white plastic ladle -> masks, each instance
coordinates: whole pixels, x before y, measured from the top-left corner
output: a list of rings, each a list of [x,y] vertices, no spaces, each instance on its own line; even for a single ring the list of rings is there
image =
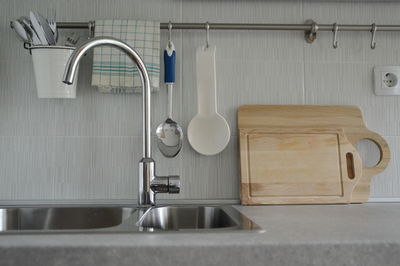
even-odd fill
[[[194,150],[203,155],[214,155],[219,153],[225,149],[230,139],[230,129],[228,124],[224,118],[217,112],[216,89],[216,70],[215,61],[216,47],[210,45],[207,47],[206,45],[197,48],[196,55],[197,90],[198,102],[198,114],[190,121],[188,128],[188,140]]]

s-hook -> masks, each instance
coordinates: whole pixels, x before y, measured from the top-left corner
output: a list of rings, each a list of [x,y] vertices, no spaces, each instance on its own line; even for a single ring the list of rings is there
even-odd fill
[[[305,24],[309,24],[310,26],[310,30],[306,30],[305,33],[305,39],[307,43],[312,43],[316,40],[317,36],[317,32],[319,28],[317,23],[314,21],[310,19],[309,19],[305,21]]]
[[[206,48],[209,48],[209,32],[210,26],[208,20],[205,24],[206,34]]]
[[[371,49],[375,49],[376,47],[376,43],[375,39],[377,28],[376,24],[374,23],[373,22],[371,32],[372,34],[371,43],[370,45]]]
[[[90,39],[94,37],[94,32],[95,22],[93,21],[89,21],[88,24],[88,39]]]
[[[173,22],[169,21],[168,26],[168,35],[169,33],[168,38],[168,47],[171,48],[172,48],[172,40],[171,42],[172,38],[172,23]]]
[[[332,44],[335,49],[338,47],[337,35],[338,33],[339,27],[336,22],[335,24],[334,22],[333,27],[333,44]]]

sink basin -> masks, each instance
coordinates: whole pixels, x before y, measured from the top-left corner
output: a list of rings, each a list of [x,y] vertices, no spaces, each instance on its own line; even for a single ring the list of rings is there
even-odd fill
[[[130,208],[118,207],[62,207],[40,208],[30,208],[6,208],[0,209],[0,232],[18,230],[45,230],[88,229],[102,228],[115,226],[120,224],[126,219],[131,216],[135,209]]]
[[[230,206],[166,206],[164,207],[154,207],[147,210],[139,221],[137,225],[148,231],[161,230],[200,230],[207,229],[212,230],[217,229],[246,230],[262,229],[234,208]]]
[[[139,208],[140,207],[108,206],[79,207],[63,206],[20,207],[10,208],[0,207],[0,234],[41,233],[82,233],[93,232],[102,233],[112,232],[131,233],[181,231],[192,231],[203,232],[209,230],[216,232],[229,230],[233,231],[242,230],[254,230],[259,233],[263,231],[260,227],[231,206],[173,205],[175,206],[163,206]]]

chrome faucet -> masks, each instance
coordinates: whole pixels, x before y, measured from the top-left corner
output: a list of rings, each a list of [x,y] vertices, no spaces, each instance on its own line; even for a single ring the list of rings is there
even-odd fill
[[[81,44],[73,53],[69,59],[64,73],[63,82],[67,84],[72,84],[80,61],[86,52],[92,48],[105,45],[116,47],[125,53],[137,66],[140,74],[142,85],[143,128],[143,153],[142,158],[139,163],[139,189],[138,202],[139,206],[156,205],[156,193],[179,193],[180,189],[180,185],[179,176],[156,176],[155,171],[155,162],[151,157],[151,124],[150,126],[151,99],[150,82],[148,72],[143,61],[137,52],[131,47],[129,45],[118,39],[110,37],[95,37]]]

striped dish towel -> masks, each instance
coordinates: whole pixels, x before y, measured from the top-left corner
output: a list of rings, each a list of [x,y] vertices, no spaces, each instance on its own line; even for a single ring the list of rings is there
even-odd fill
[[[133,20],[96,20],[95,36],[105,36],[117,38],[127,43],[135,49],[143,59],[149,73],[152,91],[159,91],[160,61],[160,23],[155,21]],[[142,89],[140,76],[136,66],[127,55],[116,48],[105,46],[94,48],[92,79],[92,86],[96,86],[100,92],[107,93],[121,94],[128,93],[141,93]]]

